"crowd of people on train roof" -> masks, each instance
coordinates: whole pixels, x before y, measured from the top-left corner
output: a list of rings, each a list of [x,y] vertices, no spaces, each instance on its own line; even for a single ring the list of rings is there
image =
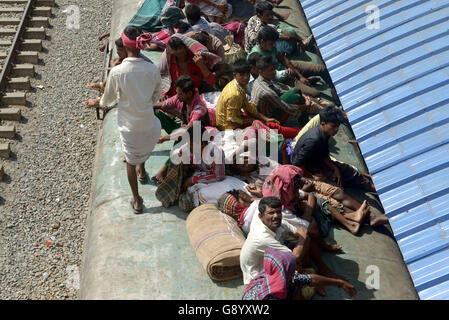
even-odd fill
[[[342,246],[329,244],[325,239],[333,225],[337,223],[355,235],[365,222],[373,226],[389,223],[385,216],[373,214],[367,201],[360,203],[345,192],[346,188],[357,188],[375,192],[369,175],[333,158],[329,151],[329,141],[347,121],[345,113],[328,96],[324,99],[319,88],[331,84],[325,65],[301,60],[309,52],[314,51],[313,36],[302,37],[285,20],[289,17],[273,11],[283,0],[256,1],[244,0],[195,0],[175,1],[168,0],[161,13],[162,30],[154,33],[145,32],[138,26],[127,26],[115,43],[117,57],[112,60],[109,75],[105,82],[88,84],[88,88],[98,88],[103,94],[99,97],[85,102],[86,106],[106,109],[116,104],[118,111],[118,124],[128,179],[132,193],[129,209],[140,214],[143,209],[143,200],[139,193],[138,182],[150,182],[144,167],[156,144],[171,140],[175,142],[170,158],[151,179],[157,186],[156,197],[166,207],[177,205],[187,213],[202,203],[216,203],[219,210],[235,219],[247,238],[241,251],[240,263],[246,288],[242,299],[265,299],[310,298],[310,287],[319,295],[325,295],[324,286],[339,286],[350,296],[356,296],[356,290],[345,278],[332,271],[321,258],[321,251],[338,252]],[[163,52],[157,66],[143,54],[144,49]],[[209,200],[205,192],[199,195],[202,188],[214,188]],[[312,260],[317,270],[310,269]],[[163,128],[167,135],[160,135]]]

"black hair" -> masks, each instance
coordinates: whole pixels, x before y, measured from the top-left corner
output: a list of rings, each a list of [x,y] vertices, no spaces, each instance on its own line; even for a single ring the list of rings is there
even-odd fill
[[[190,4],[185,7],[185,14],[188,20],[195,22],[197,22],[201,17],[201,11],[198,5],[194,4]]]
[[[190,38],[195,40],[202,44],[203,46],[207,47],[209,35],[208,34],[206,31],[200,31],[202,32],[198,32],[192,35]]]
[[[257,61],[256,65],[257,69],[262,70],[264,70],[269,67],[275,64],[274,63],[272,56],[263,56]]]
[[[225,192],[231,195],[238,201],[239,199],[239,191],[235,189]]]
[[[279,34],[277,30],[272,27],[268,26],[263,26],[259,31],[258,35],[257,36],[257,41],[259,44],[261,40],[268,41],[277,41],[279,38]]]
[[[339,111],[336,107],[330,106],[320,110],[319,114],[320,118],[320,122],[331,123],[338,124],[345,123],[346,121],[342,114],[340,110]]]
[[[239,59],[233,64],[232,68],[232,72],[237,73],[241,73],[239,74],[245,73],[249,73],[251,69],[251,68],[250,64],[245,60],[247,59]]]
[[[196,87],[194,82],[189,75],[182,75],[177,79],[175,83],[175,87],[177,87],[181,88],[184,93],[191,92],[195,93],[195,87]]]
[[[255,9],[256,14],[261,15],[263,15],[263,12],[266,11],[272,11],[273,9],[273,5],[267,1],[261,1],[257,3],[256,3],[254,7]]]
[[[263,215],[265,212],[267,206],[274,209],[282,208],[282,203],[280,199],[276,197],[265,197],[261,199],[258,206],[259,212]]]
[[[181,48],[182,46],[186,46],[185,45],[181,39],[177,37],[172,37],[174,36],[170,37],[169,41],[168,42],[168,46],[169,44],[170,48],[175,49]]]
[[[121,38],[122,37],[118,38],[115,42],[116,47],[120,47],[120,48],[124,47],[123,42]]]
[[[305,180],[302,176],[298,174],[299,175],[294,176],[293,180],[294,184],[294,186],[300,189],[302,189],[304,186],[306,181]]]
[[[250,54],[247,59],[250,65],[256,65],[257,61],[263,56],[261,54],[257,52],[254,52]]]
[[[124,34],[129,38],[132,40],[134,40],[139,36],[141,35],[143,31],[142,30],[140,27],[134,26],[127,26],[124,30]]]

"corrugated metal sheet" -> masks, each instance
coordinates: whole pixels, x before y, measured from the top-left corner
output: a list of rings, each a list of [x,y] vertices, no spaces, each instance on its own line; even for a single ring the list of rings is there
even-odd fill
[[[410,273],[421,299],[449,299],[449,122],[449,0],[366,1],[362,0],[300,0],[321,53],[330,73],[343,106],[346,111],[368,167]],[[376,5],[379,10],[379,29],[366,28],[371,12],[364,11],[371,5]]]

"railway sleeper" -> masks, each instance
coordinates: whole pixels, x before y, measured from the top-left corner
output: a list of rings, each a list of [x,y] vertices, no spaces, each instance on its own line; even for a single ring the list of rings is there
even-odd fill
[[[34,76],[34,65],[32,64],[26,63],[24,64],[17,64],[12,67],[11,72],[11,76],[23,77],[30,76],[30,77]],[[3,69],[1,68],[0,68],[1,71]]]
[[[22,105],[22,106],[26,105],[26,94],[27,93],[18,91],[19,92],[8,92],[3,94],[0,99],[1,99],[1,103],[4,105]]]
[[[51,17],[52,12],[51,7],[37,7],[32,9],[32,15],[34,16],[47,17]],[[25,7],[2,7],[4,8],[0,8],[0,14],[20,13],[24,12]]]
[[[7,159],[10,157],[11,150],[10,148],[10,144],[9,142],[7,143],[1,143],[0,146],[0,157]]]
[[[54,6],[55,2],[55,0],[36,0],[33,2],[37,5],[42,6]],[[0,4],[25,4],[29,1],[27,0],[0,0]]]
[[[0,120],[16,121],[20,121],[21,119],[21,110],[18,108],[0,108]]]
[[[42,40],[36,39],[26,39],[20,42],[19,45],[22,51],[41,51],[43,47],[42,44]],[[12,45],[12,42],[9,40],[0,40],[0,46],[8,46],[8,47]]]
[[[31,88],[30,79],[27,77],[15,77],[17,78],[12,78],[8,79],[8,88],[18,90],[30,90]]]
[[[49,18],[47,17],[33,17],[29,20],[28,25],[31,27],[47,27],[50,25],[49,22]],[[0,16],[0,26],[4,26],[9,25],[15,26],[19,25],[20,21],[20,18],[1,18]]]
[[[46,31],[44,27],[40,27],[38,28],[26,28],[24,35],[24,38],[29,39],[41,39],[41,40],[45,39],[46,35]],[[0,36],[14,36],[17,32],[16,28],[0,28]]]
[[[15,137],[16,133],[16,131],[15,126],[11,125],[7,125],[9,126],[0,126],[0,137],[3,138],[11,138],[11,139]]]
[[[19,51],[15,56],[15,62],[23,64],[27,64],[28,63],[33,64],[37,64],[38,62],[39,57],[38,52],[32,51]],[[0,59],[4,59],[8,56],[6,51],[0,51]]]

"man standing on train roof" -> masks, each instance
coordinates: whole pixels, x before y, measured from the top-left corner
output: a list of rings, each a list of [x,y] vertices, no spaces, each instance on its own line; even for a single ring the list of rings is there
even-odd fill
[[[151,33],[143,33],[140,28],[128,25],[122,33],[121,37],[128,56],[122,63],[111,70],[108,77],[104,93],[100,102],[101,107],[112,105],[117,101],[118,111],[117,115],[119,132],[126,161],[128,181],[132,191],[131,207],[134,213],[141,213],[143,209],[143,200],[138,193],[137,174],[140,182],[145,182],[147,175],[145,171],[145,162],[149,157],[160,136],[161,126],[159,119],[155,117],[153,106],[160,98],[162,91],[160,74],[156,66],[143,60],[139,55],[141,50],[149,44],[152,38]]]

